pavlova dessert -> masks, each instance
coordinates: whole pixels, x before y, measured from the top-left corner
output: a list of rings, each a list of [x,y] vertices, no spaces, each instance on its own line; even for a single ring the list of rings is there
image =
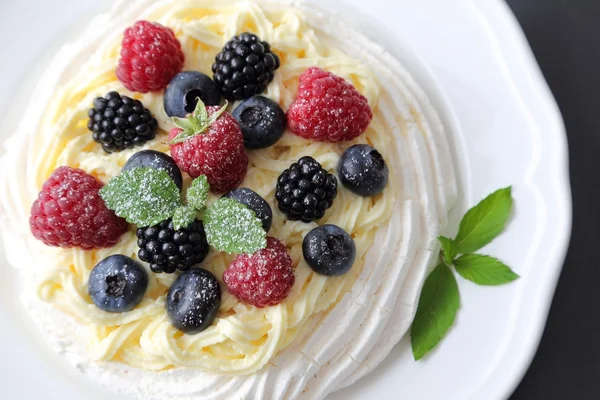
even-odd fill
[[[410,327],[423,279],[439,254],[436,239],[457,194],[447,135],[424,93],[397,61],[359,33],[308,6],[284,1],[124,0],[94,20],[83,36],[62,48],[42,78],[18,132],[6,144],[1,198],[4,238],[10,263],[21,269],[24,280],[23,302],[51,345],[87,376],[119,392],[143,399],[318,399],[359,379],[379,364]]]

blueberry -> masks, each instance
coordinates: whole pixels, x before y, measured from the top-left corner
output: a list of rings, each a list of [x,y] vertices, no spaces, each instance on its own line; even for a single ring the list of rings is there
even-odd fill
[[[276,143],[282,137],[286,124],[286,117],[285,113],[277,103],[263,96],[255,96],[241,102],[233,112],[233,116],[240,124],[243,133],[245,146],[252,149],[266,148]]]
[[[209,271],[202,269],[192,269],[181,274],[172,285],[168,292],[166,304],[167,309],[167,313],[174,327],[187,334],[196,334],[204,330],[210,326],[216,317],[221,301],[221,289],[219,283],[214,275]]]
[[[351,268],[355,260],[356,254],[356,249],[355,244],[351,236],[338,226],[328,224],[316,228],[312,230],[305,236],[302,246],[303,255],[308,265],[318,274],[329,276],[338,276],[347,273]]]
[[[134,309],[142,300],[148,285],[148,276],[146,271],[140,263],[124,255],[112,255],[99,262],[91,271],[88,283],[88,290],[92,300],[98,308],[110,312],[125,312]]]
[[[225,194],[224,197],[232,198],[245,205],[256,213],[256,215],[261,221],[264,229],[267,233],[271,228],[273,216],[271,208],[267,201],[262,198],[262,197],[252,190],[247,188],[239,188]]]
[[[172,158],[166,154],[155,150],[144,150],[133,154],[123,167],[121,171],[125,171],[141,167],[148,167],[165,170],[175,183],[181,192],[183,180],[181,172]]]
[[[370,146],[365,144],[359,144],[349,147],[343,154],[338,165],[338,174],[343,185],[353,192],[364,197],[377,195],[383,191],[388,181],[388,176],[389,172],[385,161],[382,156],[377,150]]]
[[[206,106],[216,106],[220,104],[221,96],[219,91],[216,85],[210,77],[200,72],[194,71],[184,71],[177,74],[170,82],[165,91],[164,98],[164,108],[168,116],[173,117],[175,116],[183,118],[194,110],[199,97]]]

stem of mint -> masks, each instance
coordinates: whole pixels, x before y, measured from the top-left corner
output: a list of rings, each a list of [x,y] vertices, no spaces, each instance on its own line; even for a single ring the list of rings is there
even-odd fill
[[[460,296],[454,272],[455,269],[462,277],[479,285],[492,286],[509,283],[520,277],[499,260],[490,256],[473,253],[488,244],[502,232],[510,217],[513,205],[512,188],[508,187],[494,192],[468,211],[461,221],[458,234],[454,239],[442,236],[438,238],[441,245],[438,265],[431,273],[425,282],[420,296],[416,315],[411,328],[411,345],[415,360],[419,360],[436,347],[453,325],[458,308]]]

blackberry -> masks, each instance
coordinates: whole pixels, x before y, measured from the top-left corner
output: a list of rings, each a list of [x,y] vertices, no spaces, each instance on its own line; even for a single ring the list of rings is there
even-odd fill
[[[278,208],[291,220],[301,220],[304,222],[316,221],[324,217],[325,211],[331,207],[337,195],[337,180],[335,176],[327,172],[314,158],[306,156],[302,158],[296,163],[293,164],[280,175],[277,182],[276,191],[276,199],[278,202]]]
[[[269,43],[261,41],[259,37],[251,33],[242,33],[241,35],[233,37],[224,47],[216,57],[212,69],[214,75],[213,79],[219,88],[223,96],[230,101],[246,99],[252,96],[263,92],[274,77],[274,71],[280,67],[280,58],[272,52]]]
[[[155,226],[137,229],[138,245],[140,249],[137,256],[143,261],[148,262],[152,271],[156,273],[173,273],[178,269],[181,271],[185,271],[202,262],[207,256],[209,249],[203,225],[201,221],[197,220],[187,227],[176,231],[174,230],[172,221],[169,219],[161,222]]]
[[[102,145],[103,149],[108,153],[118,152],[144,143],[155,138],[158,125],[157,121],[141,102],[115,92],[110,92],[104,97],[99,97],[94,100],[94,107],[89,110],[88,130],[92,131],[94,140]]]

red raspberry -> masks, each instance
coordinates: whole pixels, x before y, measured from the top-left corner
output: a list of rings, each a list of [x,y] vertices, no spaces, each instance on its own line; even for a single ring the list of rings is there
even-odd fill
[[[242,183],[248,167],[248,158],[245,152],[243,135],[239,124],[228,112],[224,112],[217,120],[207,127],[204,132],[191,137],[183,142],[170,145],[171,156],[181,170],[186,171],[193,179],[204,174],[207,178],[212,190],[217,193],[227,192]],[[173,128],[169,135],[169,141],[173,140],[183,129]],[[208,106],[207,110],[209,117],[219,110],[219,106]],[[192,114],[187,118],[193,118]]]
[[[106,206],[98,192],[104,184],[83,170],[63,166],[56,169],[44,184],[38,197],[31,207],[30,223],[31,231],[35,237],[50,246],[58,246],[66,248],[75,247],[86,249],[109,247],[117,243],[123,233],[127,232],[128,224],[124,219],[118,217],[110,210]]]
[[[121,56],[116,72],[118,78],[128,90],[142,93],[159,91],[166,87],[172,78],[182,70],[185,57],[180,44],[171,29],[154,22],[144,21],[137,21],[133,26],[126,29],[122,43]]]
[[[267,237],[267,247],[251,255],[243,254],[238,256],[223,273],[223,280],[229,291],[240,300],[246,303],[260,308],[279,304],[288,296],[295,282],[295,277],[291,258],[288,253],[286,246],[276,238]]]
[[[372,120],[373,115],[366,98],[362,95],[348,82],[342,78],[319,68],[310,68],[300,75],[297,99],[290,107],[287,114],[289,128],[298,136],[318,141],[335,142],[351,140],[364,133]]]

